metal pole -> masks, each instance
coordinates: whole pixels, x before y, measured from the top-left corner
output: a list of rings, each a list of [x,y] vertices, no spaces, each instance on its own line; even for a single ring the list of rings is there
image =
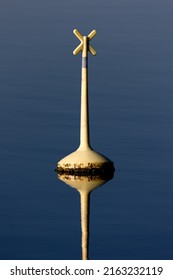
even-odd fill
[[[87,36],[84,36],[83,39],[83,43],[82,60],[81,79],[81,109],[80,128],[80,144],[79,149],[81,150],[85,150],[89,148],[90,148],[89,135],[89,119],[88,100],[88,40]]]

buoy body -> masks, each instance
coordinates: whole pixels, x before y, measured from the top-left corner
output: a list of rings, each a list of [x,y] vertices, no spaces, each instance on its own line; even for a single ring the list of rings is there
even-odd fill
[[[113,163],[109,159],[97,152],[89,148],[85,150],[83,150],[79,148],[79,149],[70,154],[58,162],[58,171],[62,173],[64,172],[70,174],[80,173],[84,175],[85,173],[89,175],[89,172],[99,173],[103,169],[107,169],[107,171],[111,170],[112,172],[113,167]]]
[[[68,155],[58,162],[57,167],[58,172],[71,174],[76,173],[80,173],[82,174],[90,172],[97,172],[105,170],[114,170],[113,162],[106,157],[92,149],[90,144],[89,129],[89,121],[88,98],[88,51],[90,51],[92,55],[96,55],[96,51],[88,42],[95,36],[96,32],[94,29],[88,36],[82,36],[80,32],[75,28],[74,33],[81,42],[79,46],[73,52],[75,55],[82,51],[82,58],[81,81],[81,104],[80,127],[80,144],[78,149],[72,153]]]

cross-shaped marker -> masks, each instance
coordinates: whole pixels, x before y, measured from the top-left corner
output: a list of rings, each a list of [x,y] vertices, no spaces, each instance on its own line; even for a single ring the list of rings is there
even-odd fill
[[[96,55],[96,51],[95,50],[89,43],[89,42],[96,34],[96,30],[91,31],[89,35],[88,36],[84,36],[76,29],[74,29],[73,32],[75,35],[81,42],[77,48],[73,51],[73,54],[76,55],[81,51],[84,53],[85,52],[84,56],[87,56],[87,53],[89,50],[92,55]]]

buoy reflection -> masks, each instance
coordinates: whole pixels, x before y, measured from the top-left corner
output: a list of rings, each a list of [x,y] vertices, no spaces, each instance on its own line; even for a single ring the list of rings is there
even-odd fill
[[[105,183],[113,178],[113,173],[109,174],[104,174],[96,176],[79,176],[62,174],[58,174],[58,178],[65,183],[78,191],[80,195],[80,199],[81,219],[81,234],[82,234],[81,238],[82,256],[82,260],[88,260],[89,258],[89,219],[90,213],[89,215],[90,205],[90,195],[93,190],[105,184]]]

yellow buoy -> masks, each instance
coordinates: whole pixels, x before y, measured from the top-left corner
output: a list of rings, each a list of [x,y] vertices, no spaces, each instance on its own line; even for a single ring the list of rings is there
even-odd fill
[[[96,30],[93,30],[88,36],[84,36],[76,29],[74,29],[74,33],[80,41],[79,45],[73,52],[74,55],[77,55],[82,50],[82,59],[81,82],[81,106],[80,129],[80,144],[78,149],[72,153],[68,155],[59,161],[57,165],[57,169],[58,173],[75,174],[86,175],[91,173],[93,174],[97,174],[105,172],[112,172],[114,168],[113,162],[106,157],[99,153],[95,151],[91,148],[89,136],[89,124],[88,101],[88,50],[92,55],[96,55],[95,49],[90,45],[90,41],[96,34]]]

